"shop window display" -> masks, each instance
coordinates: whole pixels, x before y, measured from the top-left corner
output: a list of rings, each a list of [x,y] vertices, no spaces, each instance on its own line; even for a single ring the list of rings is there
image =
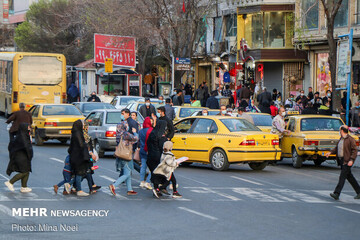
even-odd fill
[[[318,53],[317,56],[316,76],[317,84],[317,91],[319,91],[321,97],[323,97],[326,95],[326,91],[330,89],[331,91],[331,78],[329,62],[328,63],[329,54],[327,53]]]

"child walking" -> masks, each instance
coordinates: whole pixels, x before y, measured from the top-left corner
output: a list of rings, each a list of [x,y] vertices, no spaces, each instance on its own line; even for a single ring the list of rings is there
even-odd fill
[[[64,180],[59,183],[58,184],[53,186],[55,194],[57,194],[58,190],[58,188],[64,185],[64,188],[63,195],[67,195],[70,194],[70,189],[75,179],[73,178],[72,177],[71,167],[70,162],[70,157],[68,154],[64,162],[63,176]]]
[[[176,160],[174,155],[171,151],[174,144],[170,141],[166,141],[164,144],[163,148],[163,152],[161,156],[160,163],[153,173],[160,176],[156,177],[155,178],[154,185],[154,189],[158,189],[159,189],[162,194],[170,195],[167,191],[166,189],[170,182],[172,183],[173,191],[172,197],[175,198],[180,198],[183,196],[178,193],[177,188],[176,177],[175,179],[174,171],[179,165]],[[161,189],[158,188],[159,184],[163,185],[159,188]],[[165,176],[166,180],[164,182],[163,180]],[[155,194],[154,192],[155,196],[158,196]]]

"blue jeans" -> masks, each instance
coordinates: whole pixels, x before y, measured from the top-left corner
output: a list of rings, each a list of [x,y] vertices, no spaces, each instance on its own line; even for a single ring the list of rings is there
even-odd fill
[[[64,180],[57,184],[58,187],[60,187],[66,183],[69,183],[71,185],[74,183],[75,179],[76,178],[71,178],[72,174],[68,172],[64,171],[63,170],[63,174]]]
[[[75,178],[75,186],[77,191],[81,191],[82,190],[81,187],[81,183],[84,178],[84,176],[78,175],[76,175]],[[86,178],[88,182],[89,190],[92,191],[92,182],[91,175],[92,174],[88,173],[85,175],[85,179]]]
[[[147,155],[140,155],[141,160],[140,177],[140,181],[145,181],[145,177],[147,168],[146,160],[147,162]],[[149,174],[146,180],[146,182],[150,183],[151,174],[149,171]]]
[[[124,160],[117,158],[116,161],[117,162],[116,165],[121,168],[121,171],[122,175],[112,184],[116,187],[120,185],[121,183],[126,182],[126,184],[128,191],[132,191],[131,176],[131,175],[133,168],[133,160],[129,161]]]

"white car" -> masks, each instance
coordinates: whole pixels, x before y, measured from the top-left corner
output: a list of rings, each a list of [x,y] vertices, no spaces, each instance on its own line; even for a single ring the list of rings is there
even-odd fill
[[[109,103],[112,104],[116,109],[120,109],[121,110],[125,108],[129,103],[138,101],[139,100],[144,101],[144,98],[139,96],[117,96],[113,98],[113,100]]]

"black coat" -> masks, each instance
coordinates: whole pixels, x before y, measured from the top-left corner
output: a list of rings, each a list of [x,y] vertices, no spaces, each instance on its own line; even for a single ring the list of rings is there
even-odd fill
[[[211,109],[220,109],[219,102],[217,98],[213,96],[209,98],[208,98],[206,102],[206,107],[210,108]]]
[[[81,120],[78,120],[74,122],[72,129],[72,133],[71,137],[70,146],[68,150],[70,157],[70,163],[72,170],[73,174],[84,176],[87,172],[89,169],[91,165],[90,159],[91,157],[89,153],[89,148],[85,141],[83,134],[83,126]]]
[[[309,107],[305,108],[302,112],[302,114],[318,114],[318,112],[316,108],[310,108]]]
[[[174,126],[172,120],[171,120],[166,116],[158,118],[161,120],[166,121],[167,125],[167,129],[165,133],[166,133],[166,138],[171,140],[174,136],[175,131]]]
[[[150,134],[147,141],[148,150],[147,165],[149,168],[151,172],[153,172],[160,162],[160,160],[163,150],[163,145],[167,140],[165,136],[163,136],[165,133],[167,123],[165,121],[159,120],[158,120],[155,127],[151,133]]]
[[[27,123],[21,123],[18,130],[17,134],[14,140],[9,143],[8,147],[10,159],[7,169],[6,173],[10,176],[12,172],[16,172],[25,173],[32,171],[31,166],[31,162],[33,155],[33,151],[28,128],[29,124]]]
[[[148,111],[146,106],[144,103],[144,105],[140,107],[139,111],[140,113],[143,117],[144,118],[148,117],[152,117],[152,114],[155,114],[156,116],[156,111],[155,107],[151,104],[150,105]]]

